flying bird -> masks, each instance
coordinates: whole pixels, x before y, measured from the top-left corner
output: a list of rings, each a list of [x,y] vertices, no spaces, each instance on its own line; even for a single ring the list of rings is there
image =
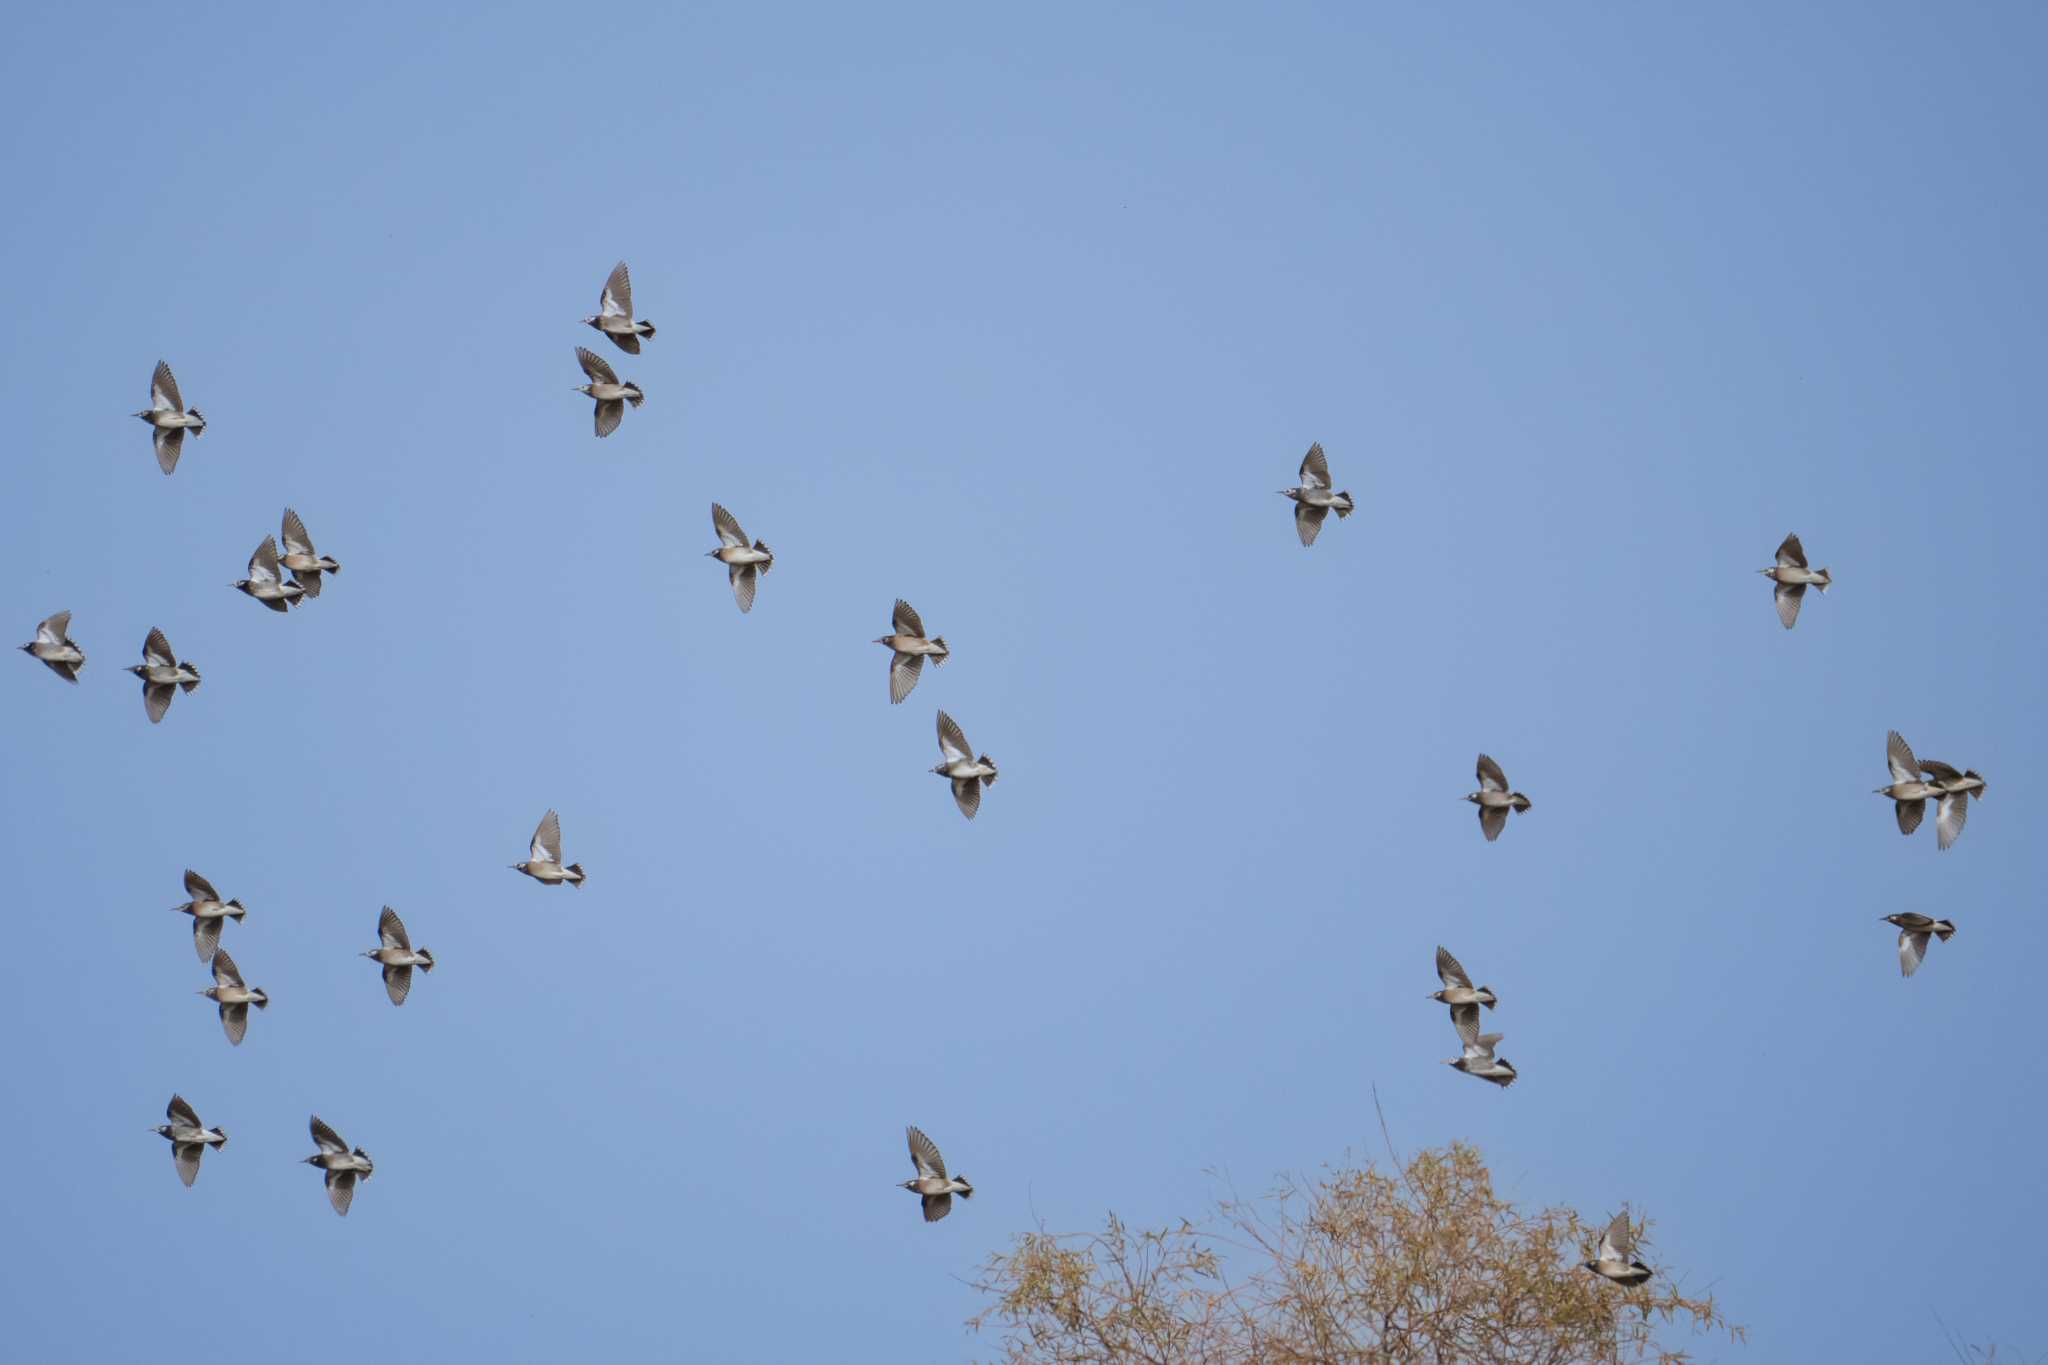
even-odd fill
[[[1941,792],[1937,813],[1937,831],[1938,847],[1944,850],[1953,845],[1965,826],[1970,798],[1982,799],[1985,789],[1984,779],[1973,770],[1959,772],[1950,765],[1934,760],[1920,760],[1920,769]]]
[[[328,1197],[337,1214],[346,1217],[359,1179],[367,1183],[374,1171],[374,1162],[360,1146],[351,1150],[346,1142],[315,1114],[310,1120],[311,1136],[320,1150],[316,1154],[303,1159],[303,1164],[311,1164],[323,1169]]]
[[[920,1195],[923,1217],[926,1222],[935,1222],[947,1216],[952,1207],[952,1196],[957,1193],[964,1199],[972,1198],[975,1189],[966,1178],[948,1176],[945,1161],[936,1145],[917,1127],[911,1126],[906,1129],[910,1154],[917,1171],[917,1177],[899,1186]]]
[[[944,710],[937,712],[938,741],[945,761],[929,770],[950,779],[954,798],[963,815],[971,821],[977,813],[983,784],[992,788],[998,776],[997,764],[985,754],[977,758],[960,728]]]
[[[247,577],[230,585],[278,613],[285,613],[305,595],[305,588],[300,583],[283,581],[279,556],[274,538],[267,535],[253,553],[248,563]]]
[[[1463,1052],[1459,1058],[1447,1060],[1446,1064],[1465,1073],[1490,1082],[1503,1088],[1511,1086],[1519,1075],[1509,1060],[1495,1055],[1495,1048],[1504,1038],[1504,1034],[1496,1033],[1482,1034],[1478,1032],[1478,1009],[1467,1005],[1465,1017],[1459,1018],[1457,1008],[1453,1009],[1454,1020],[1463,1046]]]
[[[1596,1259],[1585,1262],[1581,1267],[1612,1282],[1626,1286],[1641,1285],[1654,1274],[1649,1267],[1635,1258],[1634,1238],[1625,1209],[1616,1216],[1602,1236]]]
[[[644,392],[632,381],[621,382],[611,367],[604,359],[584,347],[576,347],[576,353],[580,366],[592,383],[576,387],[574,391],[588,395],[595,401],[594,418],[596,435],[600,438],[606,437],[616,430],[622,420],[625,405],[628,401],[637,409],[644,401]]]
[[[189,1188],[193,1185],[199,1172],[202,1157],[207,1147],[224,1147],[228,1136],[224,1128],[208,1128],[204,1126],[190,1104],[174,1092],[166,1111],[168,1122],[151,1130],[170,1141],[175,1168],[183,1184]]]
[[[759,576],[767,573],[772,566],[773,553],[765,543],[757,540],[750,546],[746,535],[732,515],[718,503],[712,503],[712,517],[715,531],[721,543],[720,547],[706,553],[728,567],[730,585],[740,610],[749,613],[755,598]]]
[[[231,1045],[239,1046],[246,1035],[249,1005],[253,1004],[259,1009],[266,1009],[269,1002],[267,993],[260,988],[248,988],[233,960],[225,950],[216,950],[210,967],[216,984],[198,993],[217,1002],[222,1026]]]
[[[388,996],[394,1006],[402,1006],[410,991],[414,966],[430,973],[435,964],[433,954],[425,948],[413,949],[404,926],[398,915],[388,905],[382,909],[379,921],[380,948],[361,954],[381,964],[383,981]]]
[[[1497,1005],[1497,997],[1490,987],[1482,986],[1475,988],[1469,975],[1458,961],[1447,949],[1439,946],[1436,951],[1436,969],[1444,987],[1428,998],[1448,1005],[1451,1020],[1463,1037],[1468,1027],[1476,1035],[1480,1005],[1490,1009]]]
[[[1895,729],[1887,735],[1887,761],[1893,782],[1874,791],[1894,800],[1896,821],[1901,834],[1909,836],[1917,830],[1924,817],[1926,800],[1931,797],[1938,798],[1944,794],[1940,787],[1921,780],[1921,768],[1908,744]]]
[[[873,642],[893,649],[889,672],[890,704],[900,704],[917,685],[925,658],[930,657],[936,667],[942,665],[949,656],[950,651],[943,637],[927,638],[920,617],[906,601],[896,599],[892,620],[892,633]]]
[[[200,673],[189,661],[179,662],[161,629],[152,627],[143,646],[144,665],[129,667],[128,671],[141,678],[146,711],[152,724],[161,721],[177,689],[190,693],[200,685]]]
[[[71,612],[66,610],[54,614],[38,624],[34,640],[18,648],[44,663],[59,676],[74,684],[87,656],[67,635]]]
[[[171,909],[193,916],[194,945],[200,960],[206,962],[212,960],[217,950],[224,921],[230,917],[239,923],[244,919],[246,911],[239,899],[222,900],[209,881],[188,868],[184,873],[184,887],[189,899]]]
[[[1915,912],[1903,912],[1882,917],[1882,921],[1890,923],[1899,928],[1898,951],[1902,977],[1910,977],[1917,971],[1925,956],[1932,935],[1945,943],[1955,934],[1955,926],[1947,919],[1937,919]]]
[[[316,598],[320,595],[323,573],[337,574],[341,566],[331,557],[321,555],[316,551],[300,517],[288,506],[283,513],[281,532],[285,552],[279,561],[284,569],[289,570],[306,598]]]
[[[580,864],[563,865],[561,859],[561,837],[559,820],[556,812],[550,809],[543,817],[531,840],[529,860],[510,866],[545,885],[553,885],[565,882],[580,887],[586,878]]]
[[[1509,809],[1520,812],[1530,809],[1531,801],[1520,792],[1511,791],[1503,771],[1493,759],[1483,753],[1478,756],[1476,773],[1481,789],[1461,798],[1478,806],[1478,818],[1487,841],[1495,841],[1507,824]]]
[[[1832,583],[1829,569],[1812,570],[1808,568],[1805,554],[1797,534],[1789,534],[1777,549],[1775,566],[1758,571],[1773,580],[1775,585],[1775,605],[1783,627],[1789,631],[1795,625],[1806,589],[1809,585],[1818,586],[1824,594]]]
[[[1349,492],[1333,492],[1327,461],[1321,443],[1314,443],[1308,450],[1300,466],[1298,487],[1278,491],[1295,502],[1295,520],[1299,538],[1303,548],[1313,545],[1329,511],[1334,509],[1342,520],[1354,511],[1354,503]]]
[[[609,338],[623,351],[637,356],[641,352],[640,337],[653,338],[657,330],[651,322],[634,320],[630,276],[626,262],[622,260],[614,267],[601,293],[599,313],[581,320]]]
[[[165,475],[173,473],[180,457],[184,435],[189,430],[195,438],[203,433],[207,422],[197,407],[186,410],[176,381],[168,364],[160,360],[156,365],[151,382],[151,408],[133,414],[152,426],[155,451],[159,465]]]

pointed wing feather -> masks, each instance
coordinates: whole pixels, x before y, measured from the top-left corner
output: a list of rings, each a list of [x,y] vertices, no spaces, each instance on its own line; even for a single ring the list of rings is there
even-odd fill
[[[144,662],[155,666],[170,667],[175,665],[176,659],[167,638],[160,629],[152,627],[148,634],[143,648]]]
[[[1920,767],[1908,745],[1898,731],[1892,730],[1887,735],[1887,761],[1894,782],[1909,782],[1919,780]]]
[[[919,681],[925,655],[895,653],[892,658],[889,675],[890,699],[892,704],[899,704],[904,701]]]
[[[600,308],[601,315],[621,317],[630,320],[632,315],[631,283],[627,263],[621,259],[614,268],[607,280],[601,295]]]
[[[961,729],[945,711],[941,710],[937,712],[937,725],[938,741],[944,757],[950,762],[970,760],[974,755]]]
[[[166,1113],[173,1126],[181,1124],[197,1129],[203,1126],[195,1110],[179,1095],[174,1093],[169,1102]]]
[[[1796,534],[1788,534],[1776,551],[1776,561],[1779,566],[1806,568],[1808,563],[1799,538]]]
[[[906,1130],[909,1150],[920,1177],[947,1178],[947,1169],[937,1146],[918,1127],[910,1126]]]
[[[723,548],[746,548],[750,542],[734,516],[720,504],[714,503],[711,510],[714,528]]]
[[[294,555],[316,556],[316,551],[308,533],[297,513],[289,507],[284,510],[281,529],[282,536],[287,552]]]
[[[349,1150],[347,1144],[334,1130],[315,1115],[310,1118],[309,1127],[312,1139],[323,1153],[345,1154]]]
[[[204,878],[193,870],[187,869],[184,874],[184,888],[189,897],[194,900],[220,901],[220,897],[212,885]]]
[[[1469,975],[1458,961],[1448,950],[1439,945],[1436,951],[1436,969],[1445,987],[1461,987],[1470,988],[1473,984]]]
[[[395,947],[410,950],[411,946],[407,932],[400,918],[392,908],[385,906],[381,912],[379,922],[379,932],[382,947]]]
[[[557,813],[551,808],[544,816],[535,831],[530,846],[530,860],[560,863],[560,826]]]
[[[152,408],[183,412],[184,406],[180,391],[171,369],[166,362],[159,360],[154,370],[151,383]]]
[[[212,974],[218,986],[244,986],[245,982],[236,965],[226,950],[219,950],[214,955],[211,966]]]
[[[617,385],[618,381],[617,375],[606,361],[595,353],[584,347],[578,346],[576,352],[579,364],[586,375],[593,383]]]
[[[281,576],[277,548],[274,538],[267,535],[252,555],[248,564],[248,577],[254,582],[274,584],[279,583]]]
[[[1300,478],[1303,486],[1327,489],[1331,487],[1331,479],[1324,451],[1319,442],[1311,445],[1300,466]]]
[[[925,629],[918,614],[908,603],[901,599],[896,599],[892,616],[892,625],[894,634],[925,638]]]

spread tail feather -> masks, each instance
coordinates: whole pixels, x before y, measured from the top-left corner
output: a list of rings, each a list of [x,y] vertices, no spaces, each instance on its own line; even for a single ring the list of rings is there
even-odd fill
[[[1946,921],[1941,921],[1934,927],[1934,933],[1943,942],[1947,941],[1956,933],[1954,925]]]
[[[1346,491],[1336,495],[1343,501],[1332,503],[1333,507],[1340,519],[1348,517],[1356,509],[1351,495]]]
[[[655,324],[643,319],[638,324],[639,335],[646,338],[653,338],[656,334]]]
[[[1823,568],[1818,571],[1820,580],[1816,585],[1824,595],[1831,585],[1831,573],[1829,569]]]
[[[572,885],[580,887],[586,877],[579,863],[573,863],[564,868],[566,872],[573,874]]]
[[[233,899],[225,903],[230,912],[230,917],[239,923],[244,919],[246,911],[238,899]]]
[[[927,656],[935,667],[942,666],[949,656],[950,651],[943,637],[932,637],[931,643],[940,647],[943,652]]]

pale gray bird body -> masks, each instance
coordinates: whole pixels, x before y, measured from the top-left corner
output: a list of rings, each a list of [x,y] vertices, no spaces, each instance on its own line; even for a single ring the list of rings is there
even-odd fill
[[[599,313],[581,320],[606,336],[628,354],[639,355],[641,350],[640,338],[653,338],[657,331],[651,322],[634,320],[630,276],[626,262],[622,260],[614,267],[601,293]]]
[[[170,367],[160,359],[154,371],[151,384],[151,408],[133,414],[152,426],[156,456],[163,473],[169,475],[173,473],[180,457],[184,435],[189,431],[196,437],[203,433],[207,422],[197,408],[186,409]]]
[[[899,704],[906,698],[918,682],[925,659],[930,658],[936,667],[942,665],[949,656],[950,650],[942,636],[927,638],[920,617],[907,602],[897,598],[892,616],[892,633],[873,641],[893,650],[889,672],[890,704]]]
[[[1789,631],[1795,625],[1806,589],[1809,585],[1819,587],[1824,594],[1832,583],[1829,569],[1808,569],[1805,552],[1796,534],[1788,534],[1778,549],[1774,566],[1758,571],[1775,583],[1775,604],[1782,626]]]
[[[360,1146],[353,1149],[330,1127],[315,1115],[310,1120],[311,1135],[319,1150],[314,1155],[303,1159],[303,1163],[317,1166],[324,1171],[326,1190],[331,1204],[338,1215],[347,1216],[358,1181],[366,1182],[373,1175],[374,1163]]]
[[[319,597],[323,574],[338,573],[341,566],[333,558],[317,553],[302,521],[292,508],[284,509],[281,531],[285,552],[279,559],[281,566],[290,572],[306,598]]]
[[[1894,729],[1887,736],[1887,762],[1893,780],[1890,785],[1875,790],[1875,794],[1885,795],[1895,801],[1895,815],[1900,833],[1909,836],[1916,831],[1924,817],[1926,799],[1942,797],[1943,791],[1939,786],[1921,780],[1921,767],[1904,738]]]
[[[199,993],[217,1002],[222,1027],[231,1045],[240,1045],[246,1035],[249,1005],[253,1004],[259,1009],[266,1009],[269,1002],[267,993],[260,988],[248,987],[233,960],[225,950],[216,950],[212,960],[211,969],[215,984]]]
[[[580,864],[563,864],[561,858],[561,832],[557,813],[551,809],[544,816],[531,839],[529,860],[511,866],[543,884],[550,886],[566,882],[580,888],[585,878]]]
[[[1335,510],[1341,520],[1356,510],[1350,493],[1332,491],[1332,482],[1323,448],[1316,442],[1310,447],[1300,465],[1298,487],[1278,491],[1295,502],[1295,518],[1299,540],[1303,547],[1312,546],[1329,511]]]
[[[1520,792],[1511,790],[1503,771],[1493,759],[1483,753],[1478,756],[1476,771],[1481,790],[1465,795],[1462,799],[1475,804],[1484,836],[1489,842],[1497,839],[1507,823],[1509,810],[1520,812],[1530,809],[1531,801]]]
[[[715,532],[720,540],[719,548],[707,552],[707,556],[718,560],[728,568],[729,582],[740,610],[744,613],[749,612],[754,601],[760,575],[765,575],[772,567],[773,553],[765,543],[757,540],[751,544],[735,518],[719,504],[713,503],[711,508]]]
[[[1497,1003],[1497,997],[1490,987],[1480,986],[1475,988],[1469,975],[1455,957],[1440,945],[1436,952],[1436,968],[1444,987],[1428,997],[1449,1006],[1451,1020],[1462,1038],[1468,1030],[1476,1036],[1481,1005],[1491,1010]]]
[[[394,910],[385,905],[382,910],[379,921],[380,948],[361,954],[381,964],[384,987],[393,1006],[401,1006],[409,993],[414,967],[430,973],[435,964],[431,950],[413,948],[404,925]]]
[[[169,1103],[166,1114],[168,1122],[151,1130],[169,1140],[177,1174],[185,1186],[191,1187],[196,1179],[204,1152],[209,1146],[218,1148],[226,1146],[227,1136],[224,1128],[207,1128],[201,1121],[191,1106],[175,1093]]]
[[[1505,1038],[1503,1033],[1479,1033],[1478,1010],[1476,1005],[1467,1005],[1462,1018],[1457,1008],[1453,1007],[1453,1018],[1463,1046],[1462,1056],[1445,1062],[1455,1069],[1505,1088],[1513,1084],[1519,1074],[1507,1059],[1496,1055],[1495,1048]]]
[[[607,437],[620,426],[626,402],[637,408],[644,402],[644,392],[632,381],[621,382],[609,364],[601,357],[583,347],[576,347],[576,353],[579,363],[590,382],[573,390],[590,396],[595,402],[594,416],[595,432],[599,438]]]
[[[1635,1245],[1626,1210],[1616,1216],[1602,1237],[1596,1258],[1581,1264],[1583,1268],[1612,1282],[1626,1286],[1640,1285],[1652,1277],[1652,1270],[1635,1257]]]
[[[188,868],[184,874],[184,887],[189,899],[171,909],[193,916],[194,946],[201,962],[211,961],[216,953],[224,920],[231,918],[240,923],[247,913],[239,899],[222,900],[209,881]]]
[[[128,671],[141,678],[146,711],[152,724],[161,721],[178,689],[188,693],[200,686],[200,676],[195,666],[178,660],[161,630],[153,627],[146,638],[143,649],[144,665],[129,667]]]
[[[978,811],[983,786],[993,787],[999,773],[995,762],[987,755],[976,756],[960,728],[944,711],[937,712],[938,742],[945,760],[930,770],[949,779],[957,805],[965,818],[973,819]]]
[[[299,583],[284,581],[276,543],[274,537],[266,536],[248,561],[247,577],[230,585],[278,613],[284,613],[305,595],[306,589]]]
[[[1931,936],[1946,942],[1955,934],[1955,926],[1948,919],[1937,919],[1915,912],[1902,912],[1882,917],[1883,922],[1892,924],[1899,929],[1898,952],[1902,977],[1909,977],[1917,971],[1926,954]]]
[[[44,663],[59,676],[74,684],[87,656],[67,635],[71,612],[65,609],[39,622],[34,640],[18,648]]]
[[[1973,770],[1959,771],[1947,764],[1936,760],[1920,760],[1920,769],[1941,792],[1937,813],[1936,829],[1939,848],[1944,850],[1953,845],[1964,828],[1971,798],[1982,799],[1986,786],[1984,779]]]
[[[952,1207],[952,1195],[957,1194],[964,1199],[973,1197],[974,1187],[965,1177],[948,1176],[946,1165],[936,1145],[914,1125],[906,1129],[910,1154],[917,1172],[915,1179],[901,1183],[900,1187],[919,1194],[924,1221],[934,1222],[946,1217]]]

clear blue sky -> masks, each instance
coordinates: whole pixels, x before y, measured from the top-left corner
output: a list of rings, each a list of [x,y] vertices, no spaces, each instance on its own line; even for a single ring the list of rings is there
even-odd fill
[[[1517,1199],[1655,1216],[1653,1260],[1754,1328],[1749,1360],[1930,1361],[1945,1352],[1938,1324],[2040,1353],[2041,1098],[2029,977],[2046,950],[2028,775],[2042,768],[2043,52],[2048,25],[2032,7],[1762,6],[1033,10],[521,8],[456,20],[409,8],[17,11],[0,68],[8,313],[0,593],[10,645],[62,607],[91,659],[76,690],[20,655],[0,669],[4,810],[15,866],[0,1281],[21,1360],[129,1360],[199,1336],[305,1360],[442,1359],[947,1360],[969,1355],[970,1267],[1021,1229],[1177,1220],[1220,1190],[1379,1148],[1372,1085],[1403,1148],[1472,1139]],[[1880,798],[1886,729],[1991,781],[1956,850],[1900,839]],[[175,903],[188,864],[250,906],[224,942],[275,1004],[229,1049]],[[227,587],[289,503],[345,569],[308,609],[277,618]],[[1500,993],[1512,1092],[1460,1078],[1430,959],[1441,941]],[[1362,508],[1304,552],[1276,495],[1313,439]],[[213,424],[166,480],[136,419],[160,356]],[[892,710],[877,637],[901,594],[956,653]],[[971,826],[929,772],[940,705],[1003,770]],[[344,1222],[300,1159],[315,1109],[379,1163]],[[387,902],[442,962],[395,1011],[361,958]],[[778,553],[746,618],[705,553],[714,498]],[[898,1189],[913,1121],[981,1191],[936,1227]],[[1787,635],[1756,572],[1790,529],[1838,579]],[[661,335],[634,360],[577,325],[620,256]],[[152,728],[126,668],[155,624],[206,676]],[[150,1127],[175,1089],[232,1136],[187,1192]],[[1491,847],[1458,801],[1483,748],[1536,803]],[[598,345],[649,398],[599,443],[571,351]],[[548,891],[507,870],[550,805],[590,885]],[[1949,911],[1961,932],[1901,982],[1884,913]]]

